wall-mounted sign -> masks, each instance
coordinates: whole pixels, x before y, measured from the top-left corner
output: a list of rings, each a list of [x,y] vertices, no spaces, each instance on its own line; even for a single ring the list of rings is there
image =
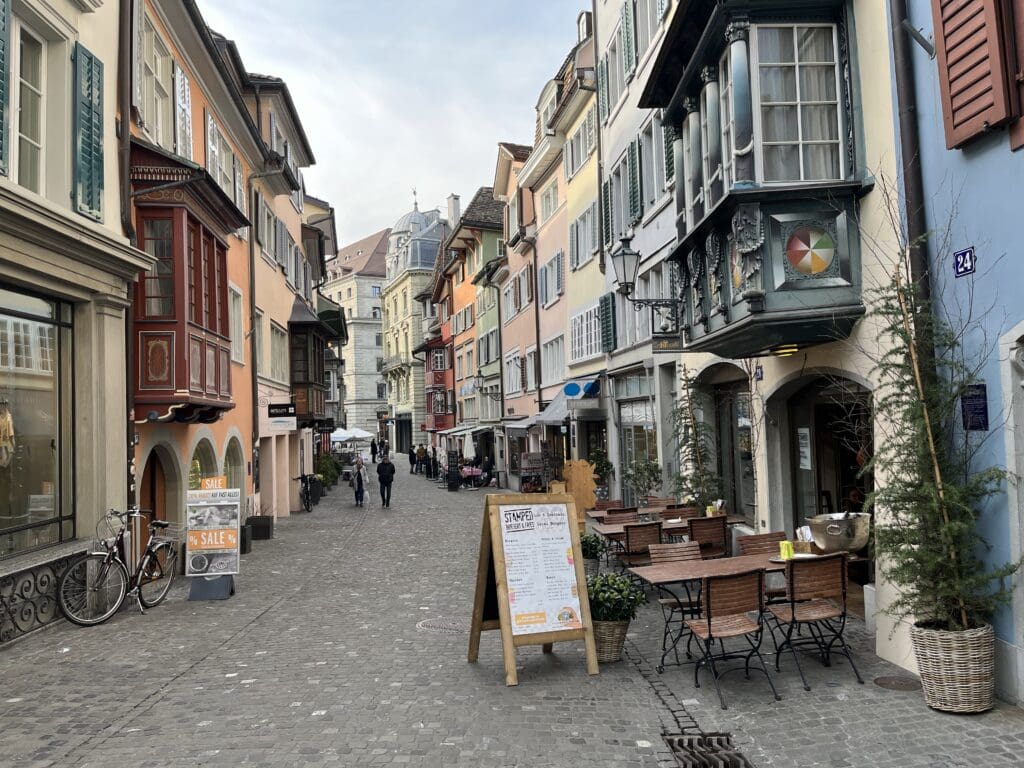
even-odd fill
[[[976,269],[976,261],[975,248],[972,246],[962,250],[956,251],[953,256],[954,277],[959,278],[974,273]]]
[[[586,398],[594,398],[599,397],[601,388],[599,379],[589,379],[591,380],[574,381],[566,383],[563,387],[563,392],[567,398],[571,399]]]
[[[983,384],[967,385],[965,392],[961,396],[961,410],[964,431],[989,431],[989,420],[987,406],[987,386]]]
[[[270,426],[277,430],[288,430],[292,431],[297,429],[296,408],[294,403],[272,403],[267,405],[267,413]]]
[[[799,468],[802,470],[812,470],[811,455],[811,450],[810,429],[801,427],[797,429],[799,460]]]

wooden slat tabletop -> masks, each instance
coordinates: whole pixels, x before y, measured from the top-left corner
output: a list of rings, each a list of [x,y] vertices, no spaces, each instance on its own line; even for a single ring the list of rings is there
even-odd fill
[[[759,569],[767,571],[785,571],[785,563],[771,563],[772,554],[760,554],[714,559],[668,563],[630,568],[630,572],[652,585],[667,584],[733,574]]]

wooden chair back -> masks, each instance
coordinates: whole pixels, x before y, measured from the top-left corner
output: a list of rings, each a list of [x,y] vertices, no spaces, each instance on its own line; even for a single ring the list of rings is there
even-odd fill
[[[677,503],[676,497],[660,497],[648,496],[646,499],[647,506],[659,507]]]
[[[835,600],[845,611],[846,603],[847,575],[847,555],[844,551],[815,558],[795,559],[787,563],[786,574],[790,600],[797,602],[818,599]]]
[[[727,521],[724,515],[709,517],[699,517],[688,519],[689,540],[699,542],[702,552],[720,552],[724,554],[728,554],[727,533]]]
[[[684,542],[682,543],[654,544],[649,545],[649,553],[651,564],[692,561],[701,560],[700,545],[695,542]]]
[[[625,526],[625,553],[631,555],[647,555],[649,546],[660,544],[662,540],[662,522],[651,522],[649,523],[641,523],[629,524]]]
[[[620,524],[637,522],[639,518],[638,508],[634,507],[628,508],[616,508],[607,510],[605,518],[605,522],[609,524]]]
[[[778,543],[784,540],[786,536],[785,532],[771,532],[762,534],[749,535],[738,537],[737,542],[741,555],[768,554],[778,554],[779,550]]]
[[[702,610],[710,626],[712,619],[757,612],[763,610],[763,588],[764,570],[757,569],[743,573],[710,577],[703,580],[701,598]]]
[[[604,511],[616,508],[621,508],[623,503],[623,499],[615,499],[613,500],[599,500],[595,501],[595,509]]]
[[[686,520],[701,516],[702,514],[701,510],[697,507],[683,504],[672,504],[666,506],[663,515],[666,518],[678,518]]]

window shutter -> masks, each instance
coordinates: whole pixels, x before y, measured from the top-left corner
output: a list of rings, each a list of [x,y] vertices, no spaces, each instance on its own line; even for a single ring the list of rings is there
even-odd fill
[[[607,293],[601,297],[599,304],[599,310],[601,341],[601,351],[605,353],[613,352],[616,348],[615,301],[614,293]]]
[[[597,69],[597,77],[598,103],[599,115],[602,122],[606,120],[609,108],[609,95],[607,77],[607,56],[604,56],[598,64]]]
[[[175,151],[178,155],[188,159],[192,158],[192,128],[190,84],[187,76],[180,66],[175,62],[173,68],[173,85],[175,93],[175,124],[174,133]]]
[[[565,281],[564,270],[564,251],[559,251],[555,260],[555,283],[557,295],[560,295],[564,293],[564,285]]]
[[[208,110],[204,110],[206,130],[206,170],[217,179],[218,166],[219,164],[217,134],[216,125],[213,117]]]
[[[526,390],[528,382],[527,365],[528,358],[524,356],[521,356],[517,359],[519,360],[520,380],[520,390]]]
[[[135,110],[139,124],[145,124],[144,103],[143,58],[143,38],[144,0],[132,0],[132,105]],[[7,0],[8,5],[11,0]]]
[[[631,78],[635,70],[636,62],[636,52],[634,30],[634,11],[633,0],[626,0],[621,9],[621,30],[623,66],[624,75],[627,81]]]
[[[638,221],[642,215],[642,196],[640,186],[639,167],[640,163],[639,152],[639,140],[635,139],[629,143],[627,158],[628,188],[629,218],[632,223]]]
[[[674,143],[677,138],[677,132],[674,125],[670,123],[662,125],[664,144],[665,178],[667,184],[673,180],[675,175],[675,162]]]
[[[1024,146],[1024,118],[1021,114],[1024,110],[1024,8],[1018,2],[1013,13],[1013,27],[1012,31],[1015,44],[1015,58],[1012,62],[1014,67],[1010,77],[1011,81],[1016,80],[1017,92],[1018,119],[1011,124],[1009,132],[1011,150],[1017,150]]]
[[[563,165],[565,178],[568,180],[572,174],[572,160],[571,141],[566,141],[563,147]]]
[[[11,0],[0,0],[0,175],[7,175],[9,171],[9,106],[10,96],[8,87],[10,71],[10,54],[11,44],[10,40]]]
[[[529,302],[534,299],[534,293],[535,277],[532,263],[526,267],[526,301]]]
[[[262,195],[258,190],[254,190],[253,206],[252,206],[255,216],[252,223],[253,230],[256,241],[262,245],[265,245],[265,234],[263,231],[263,210]]]
[[[579,220],[570,223],[569,234],[569,259],[570,269],[574,269],[578,266],[579,260],[578,242]]]
[[[969,141],[1013,117],[1012,94],[1009,87],[1008,54],[1005,32],[1002,0],[932,0],[938,66],[947,148],[960,148]]]
[[[104,185],[104,168],[103,143],[104,137],[103,114],[103,64],[80,43],[76,43],[74,49],[74,98],[73,121],[74,161],[74,204],[76,212],[96,220],[102,220],[102,201]]]
[[[586,132],[588,143],[587,155],[596,148],[596,114],[595,110],[592,106],[587,114],[586,127]]]
[[[268,112],[268,126],[270,143],[269,141],[271,150],[277,152],[278,150],[275,117],[273,112]]]
[[[610,245],[613,240],[613,231],[611,196],[611,181],[606,179],[603,183],[602,194],[602,223],[603,241],[605,245]]]

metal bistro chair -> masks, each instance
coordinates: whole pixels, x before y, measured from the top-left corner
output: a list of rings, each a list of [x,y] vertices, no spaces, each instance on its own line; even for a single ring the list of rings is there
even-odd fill
[[[688,618],[700,616],[700,599],[699,582],[683,582],[681,586],[685,596],[674,591],[666,586],[659,586],[658,591],[668,596],[660,597],[658,602],[662,612],[664,621],[662,644],[662,657],[657,669],[659,673],[664,671],[665,660],[670,651],[674,653],[676,665],[680,664],[678,649],[678,644],[685,629],[684,620]],[[701,560],[700,547],[696,542],[653,544],[649,546],[650,565],[696,561]],[[691,658],[688,641],[687,650],[687,658]],[[697,584],[696,590],[690,590],[693,583]]]
[[[637,507],[616,507],[608,509],[604,521],[605,524],[613,525],[618,524],[624,525],[639,522],[639,515]],[[616,539],[611,539],[609,548],[606,552],[606,561],[610,566],[612,556],[622,552],[624,549],[624,542]]]
[[[662,525],[660,521],[653,522],[628,524],[624,526],[625,534],[623,551],[617,554],[622,568],[636,567],[650,564],[649,546],[661,544],[662,540]]]
[[[716,515],[718,516],[692,518],[688,520],[689,540],[699,542],[704,560],[729,556],[729,550],[727,536],[727,520],[725,515]]]
[[[778,544],[786,538],[785,532],[770,532],[768,533],[742,536],[737,538],[737,544],[741,555],[770,554],[778,554],[779,550]],[[786,595],[786,590],[780,574],[772,573],[766,576],[766,599],[769,603],[776,602],[784,599]]]
[[[786,575],[788,599],[785,603],[769,605],[768,610],[783,638],[781,644],[776,637],[775,629],[770,627],[776,650],[775,666],[778,672],[781,652],[787,648],[791,651],[805,690],[811,690],[800,663],[797,648],[810,646],[816,649],[825,667],[831,667],[831,654],[834,646],[846,657],[859,683],[864,684],[844,637],[847,614],[846,592],[847,588],[847,553],[842,552],[810,559],[787,562]],[[801,635],[800,629],[807,626],[808,636]]]
[[[702,667],[710,668],[722,709],[728,709],[718,680],[725,674],[740,667],[719,671],[716,662],[743,659],[745,678],[750,679],[751,660],[756,657],[766,677],[776,702],[780,699],[760,651],[764,627],[764,573],[761,569],[742,573],[709,577],[703,580],[701,600],[702,617],[687,620],[685,624],[701,644],[703,653],[694,668],[694,686],[700,688],[699,673]],[[750,650],[726,651],[723,640],[744,637]],[[719,653],[713,652],[715,641],[719,643]]]

